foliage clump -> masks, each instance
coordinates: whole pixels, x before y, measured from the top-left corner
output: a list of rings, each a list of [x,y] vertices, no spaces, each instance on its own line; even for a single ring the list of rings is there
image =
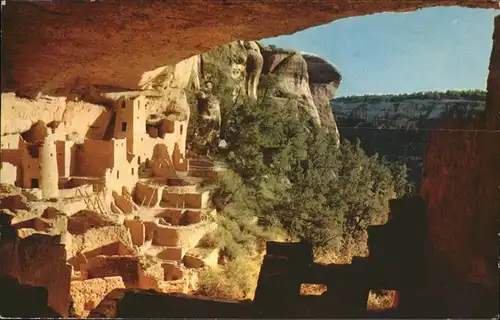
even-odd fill
[[[248,207],[266,224],[286,231],[290,238],[311,240],[318,247],[330,246],[334,243],[340,244],[355,241],[362,235],[368,225],[385,223],[387,216],[389,199],[404,196],[410,189],[406,179],[406,169],[404,165],[390,163],[376,155],[368,157],[358,144],[344,142],[339,146],[334,136],[306,125],[307,121],[265,103],[249,106],[241,106],[234,108],[230,115],[226,137],[227,144],[226,159],[237,175],[241,177],[244,186],[252,196]]]
[[[224,267],[204,270],[199,276],[198,287],[198,294],[226,299],[252,299],[259,270],[258,269],[258,265],[247,257],[241,256],[229,261]]]

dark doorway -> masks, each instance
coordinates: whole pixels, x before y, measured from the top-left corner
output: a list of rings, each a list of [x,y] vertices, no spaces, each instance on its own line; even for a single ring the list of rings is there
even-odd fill
[[[121,126],[122,132],[125,132],[127,129],[127,123],[126,122],[122,122]]]
[[[39,180],[36,178],[32,178],[31,181],[31,188],[39,188]]]

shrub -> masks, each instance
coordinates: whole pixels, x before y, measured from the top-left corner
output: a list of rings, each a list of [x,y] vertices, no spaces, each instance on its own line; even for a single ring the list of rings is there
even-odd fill
[[[224,266],[217,269],[206,269],[199,275],[198,288],[197,293],[208,296],[226,299],[243,299],[252,298],[257,281],[259,265],[257,261],[249,259],[246,257],[239,257],[230,261]]]

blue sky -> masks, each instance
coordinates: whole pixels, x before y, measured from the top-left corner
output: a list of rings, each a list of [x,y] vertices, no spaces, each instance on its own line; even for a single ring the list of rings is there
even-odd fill
[[[314,27],[294,34],[261,40],[265,44],[273,44],[279,47],[314,53],[331,61],[338,66],[343,76],[343,80],[336,96],[367,94],[400,93],[454,89],[485,89],[492,44],[493,24],[494,17],[500,14],[500,10],[471,9],[455,7],[439,7],[425,9],[408,13],[387,13],[343,19],[325,25]]]

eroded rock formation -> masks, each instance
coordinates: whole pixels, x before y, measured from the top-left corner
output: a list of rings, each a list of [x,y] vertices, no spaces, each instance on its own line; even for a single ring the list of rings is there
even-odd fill
[[[217,48],[202,55],[202,81],[204,90],[216,96],[220,103],[221,112],[223,119],[232,106],[238,103],[246,103],[245,99],[252,101],[265,98],[270,100],[276,105],[290,112],[298,112],[309,118],[314,125],[323,127],[332,133],[338,136],[338,132],[329,101],[333,99],[341,80],[340,73],[332,63],[311,54],[304,54],[294,51],[262,46],[258,43],[253,41],[237,41]],[[202,101],[202,105],[207,103],[205,97]]]
[[[321,125],[330,132],[339,136],[337,125],[332,112],[330,101],[335,97],[336,91],[340,84],[342,78],[340,72],[334,64],[324,59],[314,55],[301,53],[307,64],[309,80],[309,87],[321,121]]]
[[[299,52],[277,49],[263,48],[262,52],[265,62],[262,74],[262,79],[260,87],[261,91],[261,95],[271,99],[278,106],[289,109],[293,112],[299,112],[309,118],[315,126],[321,126],[321,121],[318,110],[314,102],[309,84],[308,65],[304,58]]]
[[[213,94],[201,92],[197,100],[197,105],[198,113],[196,118],[191,118],[192,124],[195,128],[193,133],[189,142],[190,146],[190,150],[200,153],[204,152],[208,148],[206,147],[211,145],[219,139],[222,118],[221,117],[221,109],[220,102]]]
[[[201,55],[202,65],[201,69],[202,81],[205,90],[208,90],[233,100],[240,96],[245,96],[254,100],[257,99],[257,88],[264,61],[258,44],[253,41],[235,41],[218,47]]]
[[[389,11],[410,11],[420,8],[441,5],[458,5],[472,7],[497,8],[498,4],[488,0],[403,0],[399,1],[381,0],[372,1],[356,0],[344,0],[320,2],[300,1],[283,1],[251,2],[242,0],[193,2],[177,1],[129,1],[107,0],[101,1],[70,2],[66,1],[32,2],[8,1],[2,12],[3,33],[2,78],[2,91],[17,91],[22,95],[33,97],[40,92],[51,94],[68,92],[79,83],[112,87],[117,91],[135,90],[142,87],[145,72],[155,70],[209,50],[219,45],[239,39],[252,40],[290,33],[345,17]]]

